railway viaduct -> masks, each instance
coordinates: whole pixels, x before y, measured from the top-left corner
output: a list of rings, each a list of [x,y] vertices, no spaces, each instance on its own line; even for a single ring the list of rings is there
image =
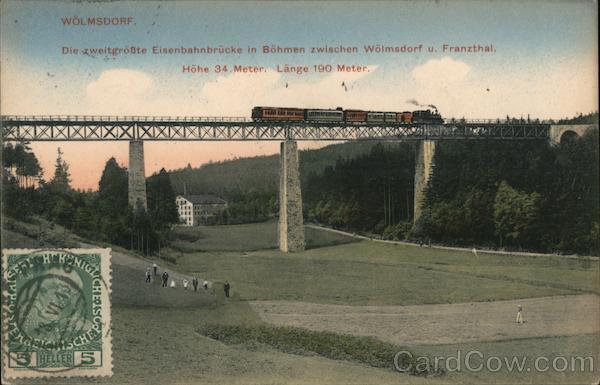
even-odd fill
[[[424,195],[431,173],[437,141],[445,140],[549,140],[553,143],[558,143],[575,135],[581,135],[593,125],[553,125],[546,123],[487,121],[471,121],[449,122],[442,124],[399,124],[395,123],[353,124],[326,122],[255,122],[246,118],[165,117],[72,116],[2,116],[2,139],[8,141],[129,141],[129,203],[136,210],[147,210],[144,158],[144,141],[281,141],[280,153],[279,222],[279,249],[285,252],[294,252],[304,250],[305,244],[302,210],[302,197],[300,183],[298,141],[356,141],[360,140],[397,141],[413,140],[416,144],[416,154],[414,188],[414,221],[420,217]]]

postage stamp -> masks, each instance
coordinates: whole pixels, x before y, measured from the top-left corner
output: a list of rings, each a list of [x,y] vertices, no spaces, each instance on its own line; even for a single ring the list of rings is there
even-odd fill
[[[111,316],[110,312],[111,270],[110,249],[4,249],[3,254],[3,283],[2,288],[3,310],[3,337],[2,360],[3,370],[5,378],[37,377],[112,376]]]

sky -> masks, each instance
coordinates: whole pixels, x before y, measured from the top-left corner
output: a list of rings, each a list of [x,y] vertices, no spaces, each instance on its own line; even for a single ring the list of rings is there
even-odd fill
[[[70,115],[249,116],[253,106],[267,105],[312,108],[350,108],[399,111],[419,109],[409,101],[436,105],[443,117],[490,118],[520,116],[559,118],[597,110],[598,98],[597,2],[587,1],[512,1],[280,2],[196,2],[192,1],[130,2],[43,2],[2,0],[0,19],[0,107],[2,115]],[[145,144],[146,174],[150,174],[162,168],[171,169],[234,158],[278,153],[278,142],[150,142]],[[127,143],[65,143],[32,143],[32,148],[42,164],[45,179],[51,179],[59,145],[70,168],[74,187],[96,189],[105,161],[112,156],[127,167]],[[103,55],[66,54],[71,48],[144,47],[151,53],[152,47],[242,47],[243,54],[157,55],[153,54]],[[290,47],[357,46],[357,54],[264,54],[262,45]],[[65,18],[131,17],[131,24],[103,26],[93,25],[64,25]],[[421,52],[364,53],[364,45],[423,46]],[[493,53],[444,52],[443,46],[494,45]],[[234,65],[263,67],[266,72],[246,74],[232,72]],[[309,72],[301,74],[277,72],[284,65],[308,67]],[[184,65],[209,66],[210,73],[183,73]],[[365,72],[336,72],[338,64],[364,66]],[[332,72],[317,72],[313,65],[332,65]],[[303,142],[300,148],[316,148],[328,143]],[[228,71],[215,73],[216,66],[228,65]],[[247,47],[257,47],[257,53],[247,53]]]

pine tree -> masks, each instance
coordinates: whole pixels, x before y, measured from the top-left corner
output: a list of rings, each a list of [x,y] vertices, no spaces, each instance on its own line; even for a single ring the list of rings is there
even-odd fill
[[[65,193],[71,190],[70,182],[71,182],[68,164],[64,161],[62,157],[63,153],[59,146],[57,158],[55,164],[55,172],[53,178],[49,184],[52,191],[56,193]]]
[[[119,165],[113,156],[106,163],[100,181],[96,203],[98,210],[102,215],[113,216],[117,214],[122,214],[128,211],[128,181],[127,170]]]
[[[177,210],[175,199],[175,195],[168,172],[164,168],[157,174],[148,179],[147,188],[148,208],[154,227],[158,229],[162,229],[179,221],[179,216]]]
[[[99,183],[99,187],[94,204],[101,236],[107,241],[126,247],[130,247],[133,221],[128,202],[128,181],[127,172],[124,167],[119,166],[115,158],[110,158],[106,163]]]

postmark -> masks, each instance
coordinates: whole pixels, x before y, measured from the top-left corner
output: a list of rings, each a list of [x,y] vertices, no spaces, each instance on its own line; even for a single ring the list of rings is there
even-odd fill
[[[4,249],[3,253],[2,318],[3,339],[2,360],[4,378],[39,377],[112,376],[112,354],[110,302],[111,282],[111,270],[110,249]]]

